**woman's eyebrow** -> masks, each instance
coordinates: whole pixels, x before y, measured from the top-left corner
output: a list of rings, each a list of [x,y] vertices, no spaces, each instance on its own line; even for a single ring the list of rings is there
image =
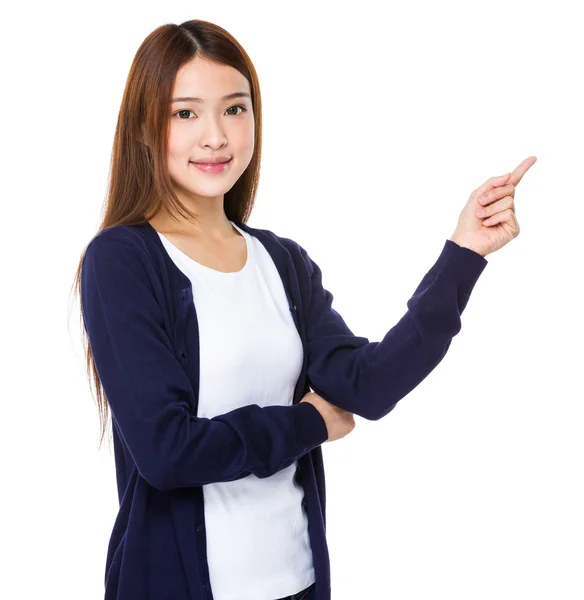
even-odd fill
[[[203,103],[205,101],[199,97],[194,97],[180,96],[182,97],[173,98],[172,101],[173,103],[186,101]],[[236,92],[227,95],[221,98],[221,100],[227,100],[235,98],[244,97],[250,98],[250,94],[243,92]]]

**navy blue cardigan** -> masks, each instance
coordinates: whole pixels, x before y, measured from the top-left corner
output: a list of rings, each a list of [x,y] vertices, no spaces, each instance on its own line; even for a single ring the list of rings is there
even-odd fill
[[[447,239],[441,252],[408,301],[406,314],[377,343],[353,334],[341,316],[332,307],[333,295],[323,287],[321,270],[297,242],[234,220],[235,224],[260,241],[272,257],[283,282],[290,308],[304,349],[304,359],[291,406],[245,406],[211,418],[197,417],[199,374],[198,326],[191,282],[170,258],[153,227],[148,222],[113,226],[98,233],[88,244],[82,268],[81,285],[82,314],[98,372],[111,412],[119,507],[108,547],[105,576],[105,600],[213,600],[208,573],[202,484],[241,479],[251,474],[266,478],[298,461],[297,476],[303,487],[315,573],[316,600],[331,600],[330,569],[326,535],[326,489],[321,445],[328,437],[324,419],[311,403],[298,403],[311,389],[334,405],[369,420],[381,419],[431,372],[444,357],[454,336],[461,330],[461,315],[488,260],[478,254]]]

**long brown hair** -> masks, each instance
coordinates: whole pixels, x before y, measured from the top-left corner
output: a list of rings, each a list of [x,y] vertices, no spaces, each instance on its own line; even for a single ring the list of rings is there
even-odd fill
[[[108,184],[101,223],[96,233],[113,225],[142,223],[151,218],[164,206],[171,216],[177,213],[183,217],[196,220],[196,216],[180,202],[173,190],[167,165],[167,152],[169,121],[168,112],[177,71],[196,56],[235,68],[247,78],[250,86],[255,128],[254,151],[250,164],[230,190],[224,195],[224,210],[228,219],[246,223],[254,204],[259,178],[261,154],[261,99],[258,78],[251,60],[243,48],[232,35],[218,25],[200,20],[190,20],[179,25],[167,24],[160,26],[147,36],[139,48],[131,65],[122,99],[113,141]],[[106,432],[109,412],[108,402],[99,377],[81,311],[80,317],[88,380],[95,386],[100,422],[100,448]],[[72,290],[81,299],[81,272],[88,243],[81,255]]]

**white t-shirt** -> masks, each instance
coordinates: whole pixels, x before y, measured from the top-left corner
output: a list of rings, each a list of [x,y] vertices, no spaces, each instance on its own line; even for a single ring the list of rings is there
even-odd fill
[[[249,404],[290,406],[292,402],[295,386],[301,371],[303,356],[302,344],[290,312],[281,278],[271,257],[261,242],[231,222],[247,242],[247,262],[239,272],[224,273],[198,263],[181,251],[162,234],[158,233],[165,248],[176,265],[191,280],[199,330],[200,358],[200,380],[197,416],[210,418]],[[296,463],[263,480],[253,475],[234,481],[212,483],[203,486],[208,560],[211,586],[215,600],[272,600],[300,591],[315,582],[312,554],[308,532],[308,521],[302,502],[304,491],[295,477]]]

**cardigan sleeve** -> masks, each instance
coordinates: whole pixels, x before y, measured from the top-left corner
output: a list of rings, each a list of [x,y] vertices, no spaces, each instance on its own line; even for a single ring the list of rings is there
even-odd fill
[[[196,406],[193,388],[165,329],[163,315],[147,265],[138,248],[128,241],[98,234],[89,244],[83,261],[81,283],[82,314],[99,377],[109,404],[112,416],[141,476],[153,487],[163,490],[236,480],[251,474],[263,479],[292,464],[302,455],[327,440],[328,436],[325,420],[311,403],[304,403],[288,406],[261,406],[251,404],[211,418],[196,417],[192,408]]]
[[[354,335],[338,312],[332,306],[333,294],[323,287],[321,270],[301,246],[300,249],[310,275],[309,301],[303,307],[306,323],[308,358],[308,383],[315,392],[334,405],[369,420],[379,420],[385,416],[438,365],[445,355],[453,338],[461,330],[461,317],[475,284],[488,262],[482,255],[446,239],[443,250],[407,302],[407,311],[379,342]]]

